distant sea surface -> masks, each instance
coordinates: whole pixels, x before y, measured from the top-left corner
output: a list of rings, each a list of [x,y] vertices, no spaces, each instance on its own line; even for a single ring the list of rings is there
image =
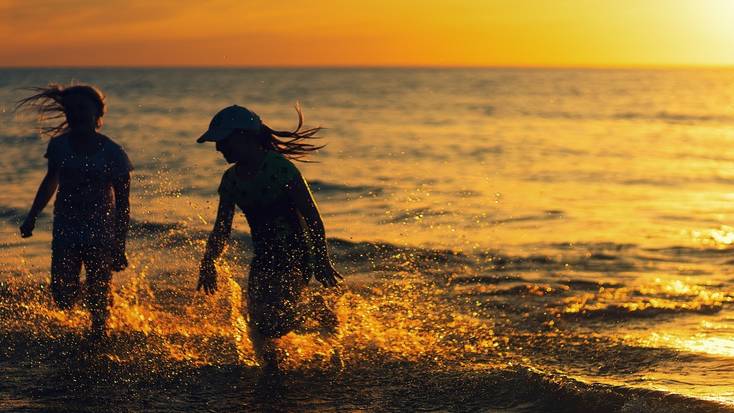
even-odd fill
[[[323,411],[366,410],[697,412],[734,411],[734,150],[734,69],[625,70],[511,69],[0,69],[0,411],[193,411],[268,410]],[[218,184],[227,165],[211,144],[194,143],[218,110],[235,103],[253,109],[272,129],[292,129],[296,124],[295,102],[303,107],[307,127],[322,126],[325,148],[298,166],[311,186],[324,219],[334,261],[347,280],[341,293],[332,297],[342,326],[337,341],[329,341],[308,329],[284,336],[281,347],[287,386],[274,396],[258,388],[256,362],[244,328],[246,276],[251,252],[246,221],[238,215],[232,242],[220,266],[221,290],[211,299],[194,292],[199,260],[215,214]],[[107,95],[108,109],[101,132],[123,145],[133,162],[132,223],[128,250],[132,267],[114,277],[115,295],[108,348],[90,355],[81,338],[89,321],[84,310],[58,311],[48,294],[51,204],[30,239],[20,239],[17,228],[31,204],[47,165],[35,115],[13,112],[15,101],[29,94],[23,87],[74,82],[97,84]],[[346,367],[340,371],[329,360],[337,347]]]

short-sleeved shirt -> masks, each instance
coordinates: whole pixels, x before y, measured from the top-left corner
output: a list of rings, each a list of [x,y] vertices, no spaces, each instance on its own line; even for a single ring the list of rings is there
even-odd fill
[[[268,244],[277,244],[294,236],[303,242],[308,242],[308,232],[305,222],[292,201],[288,196],[288,191],[292,183],[298,179],[303,179],[295,165],[278,152],[268,150],[259,169],[251,179],[243,179],[238,176],[234,165],[224,173],[218,191],[221,197],[235,203],[244,213],[250,226],[252,238],[256,254],[262,253]]]
[[[114,236],[114,206],[113,183],[115,179],[127,174],[133,169],[130,160],[122,147],[105,136],[101,135],[102,141],[100,149],[91,154],[82,154],[75,152],[71,145],[70,136],[66,134],[51,139],[45,155],[48,159],[49,166],[58,170],[59,184],[54,207],[54,241],[86,243],[109,242]]]

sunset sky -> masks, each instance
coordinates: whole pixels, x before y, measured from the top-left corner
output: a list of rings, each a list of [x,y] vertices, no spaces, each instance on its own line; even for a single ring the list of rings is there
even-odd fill
[[[0,66],[555,66],[734,65],[734,0],[313,0],[176,1],[110,0],[106,1],[0,0]]]

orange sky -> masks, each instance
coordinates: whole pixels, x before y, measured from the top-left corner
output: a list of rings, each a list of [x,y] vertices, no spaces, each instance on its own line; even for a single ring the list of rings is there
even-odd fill
[[[171,1],[114,0],[100,1],[76,0],[0,0],[0,66],[392,66],[611,66],[644,65],[734,65],[734,0],[313,0]]]

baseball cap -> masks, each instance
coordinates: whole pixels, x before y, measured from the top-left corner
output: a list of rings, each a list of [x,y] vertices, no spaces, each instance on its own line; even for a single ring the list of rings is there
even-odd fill
[[[230,135],[235,130],[242,130],[254,132],[260,132],[262,123],[258,115],[244,107],[236,105],[232,105],[219,111],[212,119],[207,131],[197,139],[197,143],[210,142],[216,142],[224,139]]]

